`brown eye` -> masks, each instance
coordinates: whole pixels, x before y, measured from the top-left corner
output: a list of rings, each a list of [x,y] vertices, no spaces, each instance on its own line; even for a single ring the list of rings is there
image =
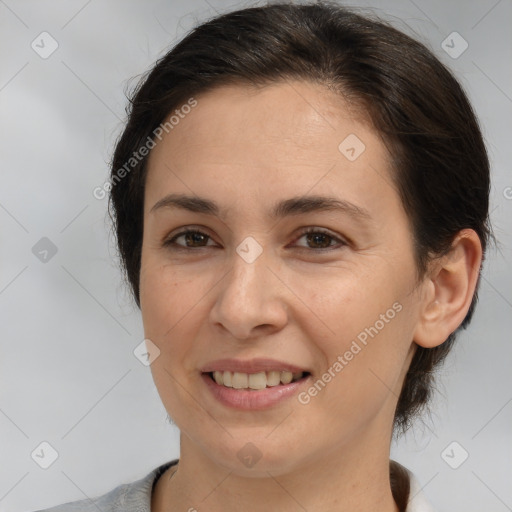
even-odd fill
[[[163,243],[166,246],[178,246],[182,248],[199,248],[208,246],[208,241],[212,239],[206,234],[198,230],[186,230],[179,233],[174,236],[170,239]],[[177,241],[183,237],[184,243],[178,243]]]
[[[306,245],[298,245],[301,247],[320,250],[325,249],[329,249],[334,248],[338,245],[344,246],[346,243],[328,232],[318,228],[309,228],[302,233],[298,240],[304,238],[306,241]]]
[[[305,235],[308,242],[312,248],[326,248],[330,246],[330,242],[332,241],[332,237],[329,236],[322,233],[309,233]]]

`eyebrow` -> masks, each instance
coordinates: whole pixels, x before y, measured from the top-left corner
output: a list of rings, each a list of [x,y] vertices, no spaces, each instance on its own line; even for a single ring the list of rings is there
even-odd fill
[[[372,220],[371,214],[367,210],[348,201],[334,197],[315,195],[308,196],[298,196],[277,202],[271,210],[269,215],[271,219],[280,219],[289,216],[325,211],[338,211],[344,213],[357,220]],[[193,196],[182,194],[169,194],[155,203],[149,213],[165,208],[176,208],[186,210],[192,212],[220,217],[226,217],[227,210],[221,208],[212,200],[197,196]]]

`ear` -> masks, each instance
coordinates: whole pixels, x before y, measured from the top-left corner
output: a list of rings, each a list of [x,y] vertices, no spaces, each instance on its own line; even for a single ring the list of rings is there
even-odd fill
[[[429,273],[422,285],[424,291],[421,305],[420,313],[414,336],[416,344],[426,348],[432,348],[441,344],[457,329],[464,319],[470,307],[477,284],[482,260],[482,248],[480,240],[475,231],[471,229],[464,229],[459,232],[453,242],[449,253],[433,261]]]

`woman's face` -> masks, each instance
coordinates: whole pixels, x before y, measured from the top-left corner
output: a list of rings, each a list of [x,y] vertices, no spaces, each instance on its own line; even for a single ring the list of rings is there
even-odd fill
[[[257,90],[242,86],[226,86],[196,97],[195,107],[179,109],[179,119],[151,152],[146,180],[140,294],[145,336],[161,351],[150,367],[163,404],[182,432],[182,447],[239,474],[283,473],[333,456],[360,457],[364,452],[389,451],[393,415],[403,379],[414,350],[413,338],[420,311],[421,287],[417,285],[411,230],[398,195],[393,186],[386,148],[379,136],[336,96],[319,85],[302,82],[282,83]]]

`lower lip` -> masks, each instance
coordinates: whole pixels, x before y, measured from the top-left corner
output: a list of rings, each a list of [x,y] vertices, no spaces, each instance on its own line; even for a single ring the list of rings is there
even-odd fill
[[[215,398],[224,405],[232,408],[244,410],[262,410],[273,406],[296,394],[310,376],[309,375],[297,381],[287,384],[281,384],[277,386],[269,387],[259,390],[240,390],[219,385],[211,378],[209,374],[203,373],[201,377]]]

